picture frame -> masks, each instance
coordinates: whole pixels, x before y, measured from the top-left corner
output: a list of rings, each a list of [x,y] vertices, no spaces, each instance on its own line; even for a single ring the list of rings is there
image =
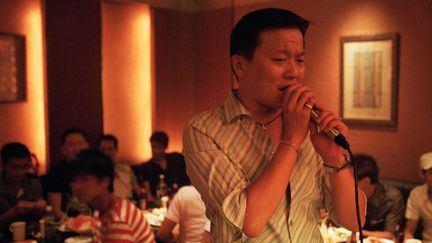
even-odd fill
[[[399,35],[395,33],[366,36],[346,36],[340,38],[340,65],[341,93],[340,98],[341,116],[346,123],[352,125],[358,125],[387,126],[392,127],[397,126],[398,92],[399,52]]]
[[[14,102],[26,100],[26,71],[25,62],[25,36],[21,35],[4,33],[0,33],[0,102]]]

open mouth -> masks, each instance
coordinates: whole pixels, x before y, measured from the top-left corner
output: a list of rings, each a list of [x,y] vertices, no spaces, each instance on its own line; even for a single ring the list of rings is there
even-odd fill
[[[280,86],[279,91],[283,92],[287,90],[288,86],[284,86],[282,87],[281,88]]]

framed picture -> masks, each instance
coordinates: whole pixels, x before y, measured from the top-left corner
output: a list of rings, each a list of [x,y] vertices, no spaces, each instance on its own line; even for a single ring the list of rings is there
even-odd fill
[[[383,35],[363,36],[353,36],[341,37],[341,43],[340,47],[341,57],[341,97],[340,97],[342,117],[347,124],[362,125],[372,125],[397,126],[397,104],[398,88],[399,38],[398,34],[381,34]]]
[[[8,34],[0,33],[0,102],[10,102],[21,101],[26,99],[25,75],[25,37],[20,35]]]

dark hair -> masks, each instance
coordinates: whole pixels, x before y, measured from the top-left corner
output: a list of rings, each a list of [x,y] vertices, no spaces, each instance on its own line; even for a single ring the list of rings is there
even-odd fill
[[[359,180],[368,177],[370,178],[372,184],[377,184],[378,180],[379,169],[375,160],[372,156],[365,154],[355,154],[354,156],[354,160],[356,164],[357,168],[357,176]]]
[[[230,56],[237,55],[243,56],[249,60],[253,58],[254,51],[259,44],[259,34],[264,31],[285,28],[292,28],[299,29],[304,37],[309,24],[309,22],[293,12],[284,9],[270,8],[265,8],[248,13],[242,17],[232,30],[230,40]]]
[[[114,135],[110,134],[105,134],[101,136],[100,136],[97,141],[97,143],[98,147],[99,147],[102,141],[109,141],[113,142],[116,149],[118,149],[118,141],[116,137]]]
[[[168,146],[169,139],[168,136],[165,132],[161,131],[156,131],[151,135],[150,140],[150,142],[157,142],[162,144],[166,149]]]
[[[80,128],[75,127],[71,127],[64,131],[61,136],[61,144],[64,145],[68,136],[72,134],[81,134],[87,142],[88,140],[88,138],[86,133]]]
[[[12,158],[29,158],[30,160],[30,152],[29,150],[24,144],[16,142],[12,142],[14,143],[9,143],[3,146],[1,150],[1,160],[3,164],[6,164]]]
[[[88,175],[93,175],[101,179],[106,178],[104,177],[109,177],[110,181],[109,189],[110,193],[114,191],[113,184],[115,174],[113,161],[107,156],[98,150],[88,149],[89,150],[84,150],[80,153],[76,159],[71,162],[70,167],[72,179],[74,176],[83,174]]]

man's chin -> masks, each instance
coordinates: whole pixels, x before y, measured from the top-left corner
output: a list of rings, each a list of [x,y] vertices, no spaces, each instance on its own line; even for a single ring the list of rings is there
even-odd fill
[[[79,196],[77,195],[75,196],[80,203],[85,204],[89,204],[87,203],[91,200],[90,199],[84,196]]]

